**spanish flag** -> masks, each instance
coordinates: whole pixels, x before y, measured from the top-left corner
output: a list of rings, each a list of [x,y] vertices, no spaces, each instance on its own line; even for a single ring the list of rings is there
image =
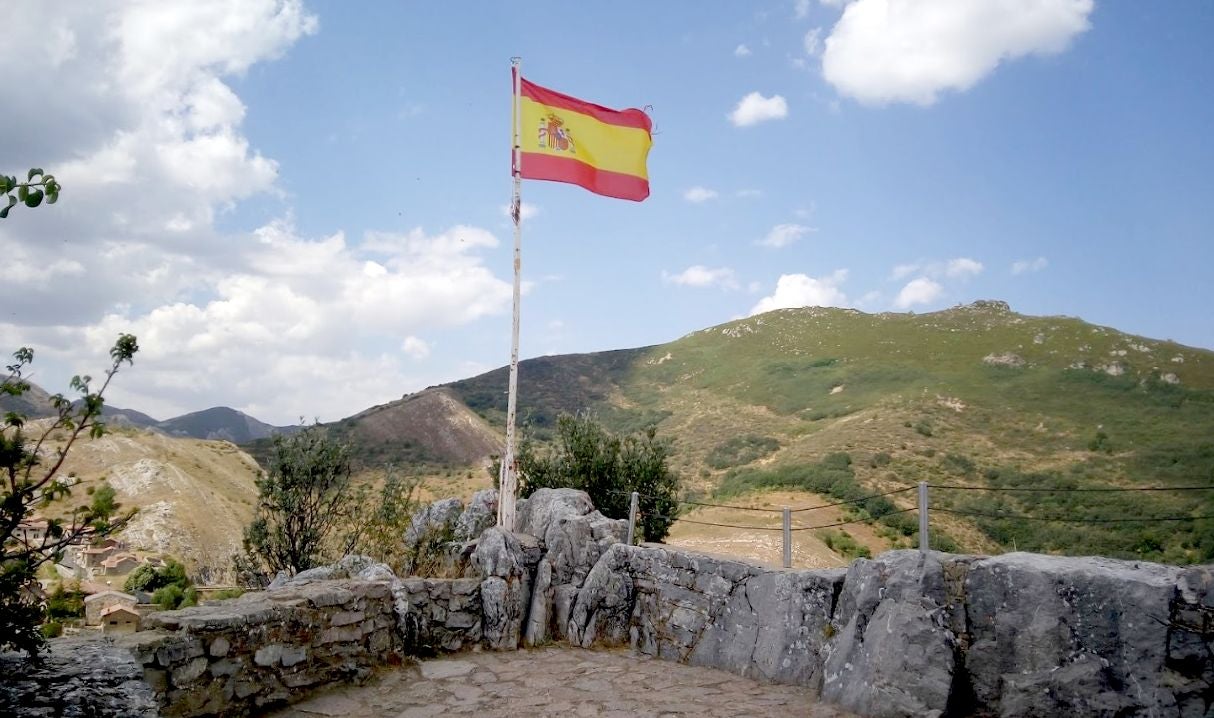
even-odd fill
[[[515,121],[522,121],[517,133],[521,144],[515,172],[523,178],[573,183],[597,194],[640,202],[650,195],[646,161],[652,143],[650,118],[640,109],[613,110],[548,89],[519,77],[519,108]]]

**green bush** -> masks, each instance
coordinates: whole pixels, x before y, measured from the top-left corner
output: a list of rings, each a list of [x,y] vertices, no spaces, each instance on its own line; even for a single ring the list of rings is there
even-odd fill
[[[61,636],[63,633],[63,626],[61,622],[54,620],[50,620],[43,624],[41,628],[42,634],[45,638],[55,638]]]
[[[631,491],[639,493],[640,529],[645,541],[660,541],[668,534],[670,525],[677,519],[679,478],[669,466],[670,443],[657,437],[655,428],[651,427],[641,433],[622,436],[613,435],[586,414],[576,415],[562,414],[557,420],[557,434],[554,446],[543,452],[528,440],[519,445],[520,496],[527,497],[539,488],[570,487],[586,491],[597,509],[610,518],[628,518]]]
[[[714,447],[707,456],[705,462],[714,469],[724,469],[747,464],[769,455],[779,449],[780,445],[779,441],[771,437],[752,435],[744,435],[734,437]]]

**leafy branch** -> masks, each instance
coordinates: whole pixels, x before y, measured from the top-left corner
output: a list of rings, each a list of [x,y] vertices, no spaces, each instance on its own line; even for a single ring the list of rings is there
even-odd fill
[[[28,172],[26,182],[18,182],[17,176],[10,176],[0,175],[0,191],[5,197],[7,201],[5,206],[0,209],[0,219],[6,219],[11,209],[19,203],[23,203],[31,209],[41,205],[45,199],[46,204],[55,204],[59,197],[61,186],[54,176],[46,173],[40,168],[31,168]]]

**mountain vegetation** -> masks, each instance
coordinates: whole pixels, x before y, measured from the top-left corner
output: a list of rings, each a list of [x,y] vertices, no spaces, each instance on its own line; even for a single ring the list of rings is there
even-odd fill
[[[946,544],[979,551],[1021,550],[1134,557],[1185,563],[1214,559],[1214,522],[1197,517],[1214,516],[1214,492],[1183,489],[1214,484],[1214,352],[1130,335],[1067,317],[1030,317],[1013,312],[1003,302],[985,301],[928,314],[867,314],[850,309],[812,308],[779,310],[699,331],[667,344],[642,349],[526,360],[520,367],[519,412],[542,431],[573,403],[618,432],[652,424],[673,441],[672,461],[698,492],[727,496],[794,486],[832,497],[852,497],[914,486],[919,481],[965,489],[932,489],[933,534]],[[491,424],[502,424],[506,372],[502,369],[446,386]],[[850,516],[886,523],[893,544],[912,545],[915,528],[891,512],[915,505],[912,491],[852,508]],[[1112,488],[1164,491],[1074,491]]]

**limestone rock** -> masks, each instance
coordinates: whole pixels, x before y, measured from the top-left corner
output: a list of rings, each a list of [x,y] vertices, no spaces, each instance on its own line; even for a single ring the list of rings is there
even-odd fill
[[[0,653],[0,716],[121,716],[125,718],[156,718],[159,714],[159,705],[151,686],[145,681],[143,669],[127,649],[106,641],[72,637],[52,640],[37,664],[26,661],[24,654]]]
[[[438,500],[419,510],[415,513],[404,535],[404,541],[407,546],[414,546],[425,536],[432,533],[453,534],[457,522],[463,512],[463,504],[458,498],[447,498]]]
[[[485,489],[475,493],[456,522],[454,530],[454,540],[464,542],[473,540],[480,536],[483,531],[495,525],[498,505],[498,492],[494,489]]]
[[[822,698],[868,717],[940,716],[948,709],[953,679],[957,641],[950,627],[949,594],[941,554],[912,551],[891,551],[871,560],[856,560],[847,571],[833,621],[835,634],[824,651]]]
[[[1176,682],[1169,668],[1169,623],[1178,582],[1191,576],[1174,567],[1097,558],[1068,558],[1015,553],[977,561],[966,579],[966,608],[971,626],[971,642],[965,660],[977,709],[1012,716],[1071,714],[1178,715],[1177,699],[1166,686]]]

